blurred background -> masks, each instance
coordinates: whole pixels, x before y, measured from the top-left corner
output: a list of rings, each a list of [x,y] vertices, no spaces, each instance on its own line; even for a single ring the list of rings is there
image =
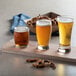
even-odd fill
[[[10,22],[10,18],[11,20],[15,14],[16,15],[20,13],[23,13],[28,15],[32,17],[38,16],[40,13],[41,15],[49,12],[54,12],[61,15],[67,15],[73,18],[74,18],[74,24],[72,34],[72,39],[71,43],[72,41],[72,46],[76,46],[76,34],[75,36],[76,30],[76,8],[75,10],[76,4],[76,0],[0,0],[0,47],[6,42],[13,38],[13,34],[12,36],[9,32],[9,27],[11,26],[9,20]]]

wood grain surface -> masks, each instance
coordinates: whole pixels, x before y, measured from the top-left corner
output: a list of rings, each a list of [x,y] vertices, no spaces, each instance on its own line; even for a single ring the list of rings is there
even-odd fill
[[[35,38],[33,37],[32,37],[29,42],[28,46],[25,48],[21,48],[15,47],[14,39],[11,40],[5,44],[4,44],[2,48],[1,47],[2,52],[9,53],[17,54],[29,56],[38,57],[50,59],[62,61],[68,62],[72,62],[76,63],[76,47],[71,47],[71,52],[67,54],[58,53],[57,50],[59,46],[60,45],[58,45],[54,43],[54,44],[50,42],[49,46],[50,48],[49,49],[45,51],[41,51],[37,49],[37,42]]]

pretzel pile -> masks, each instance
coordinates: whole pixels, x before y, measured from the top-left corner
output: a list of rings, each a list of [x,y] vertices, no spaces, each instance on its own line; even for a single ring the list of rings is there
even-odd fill
[[[40,16],[34,17],[30,19],[26,22],[28,26],[33,33],[36,33],[36,21],[42,19],[46,19],[51,20],[52,24],[52,33],[55,32],[59,31],[58,30],[57,22],[55,18],[51,18],[47,16],[43,16],[39,15]]]
[[[51,67],[52,69],[56,69],[56,67],[54,63],[49,60],[47,60],[36,58],[29,58],[31,59],[26,59],[26,62],[30,63],[34,63],[31,65],[36,68],[42,68],[47,67]]]
[[[46,16],[42,16],[38,15],[40,16],[35,17],[30,20],[27,21],[28,26],[32,27],[36,27],[36,21],[41,19],[45,19],[52,20],[48,17]]]

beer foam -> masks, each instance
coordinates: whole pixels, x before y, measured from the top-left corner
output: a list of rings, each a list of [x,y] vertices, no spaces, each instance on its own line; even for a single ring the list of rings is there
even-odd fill
[[[42,19],[40,21],[39,19],[36,23],[36,25],[41,26],[48,26],[52,24],[51,21],[52,20]]]
[[[19,27],[15,27],[14,31],[17,32],[25,32],[29,31],[29,28],[27,27],[21,26],[17,26]]]
[[[66,17],[58,16],[57,19],[57,21],[61,22],[65,22],[63,23],[68,22],[66,23],[70,22],[73,22],[73,19],[68,17]]]

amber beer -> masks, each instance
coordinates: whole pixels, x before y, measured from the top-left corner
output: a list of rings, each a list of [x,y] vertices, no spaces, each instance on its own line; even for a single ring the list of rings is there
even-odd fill
[[[29,39],[29,28],[28,27],[24,27],[18,26],[20,27],[15,27],[14,34],[14,39],[16,47],[26,47],[28,45]]]
[[[38,49],[43,50],[47,50],[49,47],[49,40],[51,37],[52,28],[51,30],[52,26],[51,25],[51,21],[46,19],[40,19],[42,20],[38,20],[36,23],[36,33],[38,44]]]
[[[71,35],[73,23],[73,20],[71,18],[65,17],[58,17],[58,21],[59,33],[60,37],[59,35],[59,39],[60,43],[59,41],[60,45],[60,49],[59,47],[60,51],[65,50],[62,52],[68,52],[70,49],[71,39]]]

